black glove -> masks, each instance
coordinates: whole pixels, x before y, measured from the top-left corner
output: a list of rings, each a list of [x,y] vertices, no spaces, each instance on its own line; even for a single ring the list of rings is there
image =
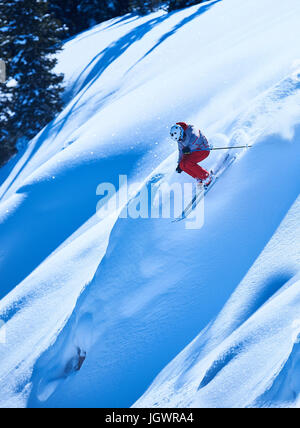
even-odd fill
[[[176,169],[176,172],[180,174],[181,173],[184,171],[180,168],[179,164]]]
[[[188,147],[184,147],[182,151],[184,155],[185,154],[190,154],[191,152],[190,148]]]

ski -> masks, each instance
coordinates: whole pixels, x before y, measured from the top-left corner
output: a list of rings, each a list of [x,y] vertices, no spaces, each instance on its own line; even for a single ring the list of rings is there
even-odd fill
[[[180,216],[171,222],[178,222],[186,219],[197,206],[199,203],[207,194],[213,187],[220,177],[223,175],[236,159],[236,156],[232,156],[227,154],[223,162],[219,165],[215,171],[212,171],[213,178],[211,183],[206,189],[202,189],[197,192],[196,193],[192,200],[185,208]]]

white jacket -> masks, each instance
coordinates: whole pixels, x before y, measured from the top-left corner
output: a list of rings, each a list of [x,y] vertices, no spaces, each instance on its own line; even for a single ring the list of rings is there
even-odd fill
[[[201,151],[208,151],[211,149],[207,139],[195,126],[191,125],[187,125],[182,127],[185,128],[184,136],[183,140],[178,142],[179,155],[178,164],[182,160],[183,154],[183,149],[187,147],[190,149],[190,152]]]

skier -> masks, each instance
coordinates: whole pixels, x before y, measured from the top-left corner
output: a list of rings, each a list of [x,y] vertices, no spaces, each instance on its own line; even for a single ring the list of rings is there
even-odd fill
[[[178,143],[179,154],[178,163],[176,170],[179,173],[185,172],[197,180],[199,187],[203,186],[206,188],[210,185],[212,178],[211,174],[199,165],[197,164],[209,156],[211,148],[205,136],[198,130],[193,125],[189,125],[184,122],[179,122],[171,128],[170,133],[172,139]]]

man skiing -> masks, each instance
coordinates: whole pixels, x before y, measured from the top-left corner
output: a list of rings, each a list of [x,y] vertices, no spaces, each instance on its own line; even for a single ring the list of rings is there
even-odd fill
[[[209,156],[211,148],[205,136],[198,130],[193,125],[189,125],[184,122],[179,122],[171,128],[170,133],[172,139],[178,143],[179,154],[178,163],[176,170],[178,173],[185,172],[197,180],[200,186],[208,187],[212,180],[211,174],[199,165],[197,164]]]

